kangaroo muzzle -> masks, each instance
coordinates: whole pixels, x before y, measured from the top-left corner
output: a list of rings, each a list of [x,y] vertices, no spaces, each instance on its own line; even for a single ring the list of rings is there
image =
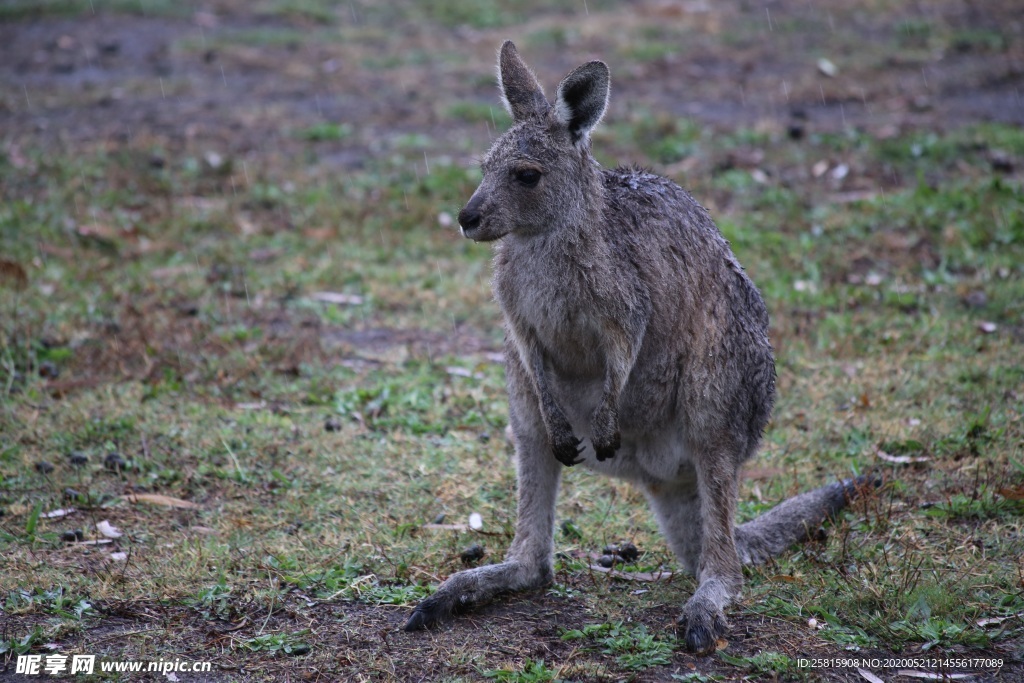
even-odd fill
[[[481,208],[483,201],[480,195],[475,193],[470,200],[461,210],[458,215],[458,220],[461,232],[463,236],[472,239],[472,233],[479,228],[483,218]]]

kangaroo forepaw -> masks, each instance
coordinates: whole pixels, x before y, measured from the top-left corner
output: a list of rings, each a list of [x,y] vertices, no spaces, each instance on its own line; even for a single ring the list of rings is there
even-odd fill
[[[616,452],[621,445],[621,434],[616,430],[608,441],[596,440],[594,444],[597,460],[602,462],[615,456]]]
[[[728,624],[722,610],[703,602],[695,604],[692,599],[685,607],[677,623],[684,631],[684,641],[688,650],[698,655],[709,655],[715,652],[719,638],[726,634],[728,630]]]
[[[579,457],[585,448],[582,444],[582,439],[577,438],[570,433],[567,438],[556,441],[552,445],[552,450],[556,459],[566,466],[572,466],[583,461],[583,458]]]
[[[611,397],[606,396],[605,400],[595,413],[592,421],[593,436],[592,440],[598,461],[602,461],[612,458],[621,445],[621,436],[619,428],[618,416],[614,401]]]

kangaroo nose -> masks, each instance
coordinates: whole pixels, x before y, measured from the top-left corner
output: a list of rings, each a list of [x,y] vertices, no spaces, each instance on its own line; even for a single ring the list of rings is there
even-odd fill
[[[477,228],[481,222],[482,216],[479,210],[473,206],[472,202],[464,207],[459,213],[458,220],[463,232],[471,231]]]

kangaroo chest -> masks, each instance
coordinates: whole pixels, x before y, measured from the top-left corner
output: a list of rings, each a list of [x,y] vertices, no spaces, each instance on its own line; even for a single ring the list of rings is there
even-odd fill
[[[598,304],[589,281],[592,275],[586,267],[566,259],[553,259],[535,254],[507,253],[496,259],[494,286],[495,295],[517,343],[536,344],[549,371],[555,376],[570,380],[599,379],[603,377],[604,355]]]

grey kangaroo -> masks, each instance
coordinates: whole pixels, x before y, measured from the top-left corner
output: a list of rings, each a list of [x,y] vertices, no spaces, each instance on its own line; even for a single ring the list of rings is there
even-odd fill
[[[604,170],[591,155],[589,134],[605,113],[610,87],[609,67],[597,60],[576,68],[561,81],[552,105],[511,41],[501,46],[498,68],[501,93],[514,125],[496,141],[482,162],[483,180],[457,218],[465,238],[495,242],[493,289],[504,315],[506,373],[518,479],[518,517],[515,537],[504,562],[454,573],[414,610],[404,629],[428,627],[505,592],[540,588],[553,582],[553,538],[556,496],[562,468],[577,465],[630,481],[644,491],[673,552],[700,583],[678,618],[689,650],[709,654],[728,627],[723,609],[739,596],[743,563],[758,563],[787,548],[845,505],[865,478],[839,482],[789,499],[758,518],[737,527],[734,522],[740,466],[755,454],[773,404],[775,372],[766,305],[703,207],[672,181],[639,169]]]

